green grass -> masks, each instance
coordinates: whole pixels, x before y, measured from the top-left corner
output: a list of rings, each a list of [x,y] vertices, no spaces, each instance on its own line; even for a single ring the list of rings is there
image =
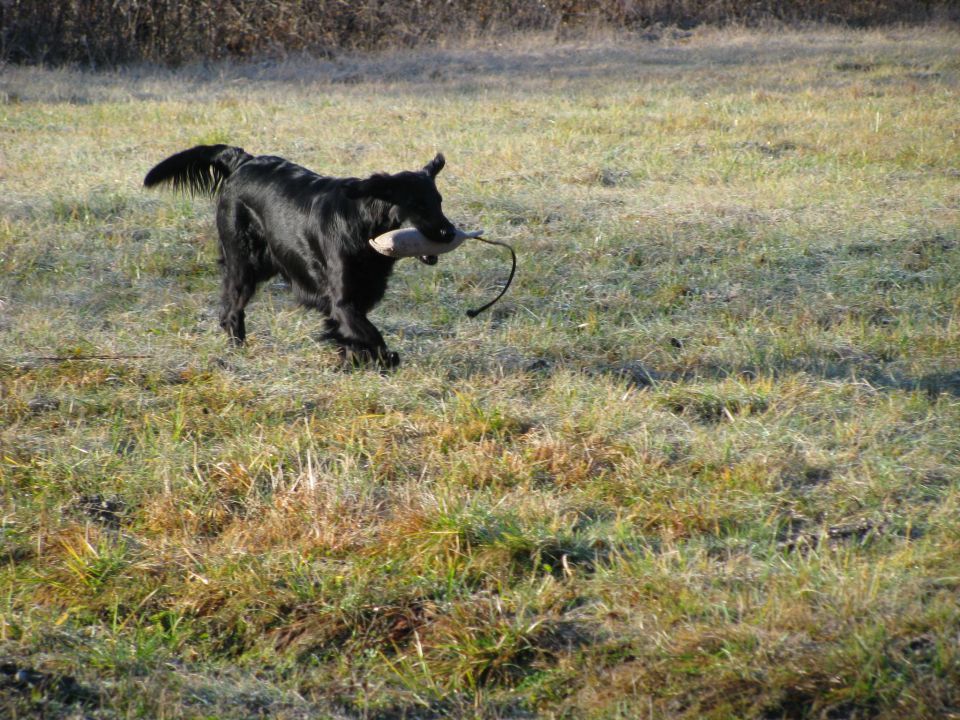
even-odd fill
[[[909,31],[770,33],[703,30],[689,39],[556,45],[535,39],[380,57],[92,73],[10,67],[0,79],[0,540],[0,709],[10,717],[277,718],[939,718],[960,716],[960,294],[960,66],[956,31],[927,28]],[[433,268],[402,262],[374,319],[404,362],[393,374],[340,370],[332,350],[316,341],[321,322],[276,285],[264,286],[248,311],[249,346],[232,351],[217,325],[216,241],[210,202],[140,189],[152,164],[193,143],[226,141],[339,175],[418,167],[442,149],[449,162],[439,181],[451,219],[516,245],[521,261],[515,285],[500,305],[474,321],[463,315],[495,293],[509,269],[502,252],[468,245]]]

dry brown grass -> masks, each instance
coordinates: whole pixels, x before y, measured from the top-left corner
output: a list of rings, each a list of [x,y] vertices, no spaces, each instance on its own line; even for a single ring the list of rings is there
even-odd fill
[[[48,64],[79,63],[92,67],[147,61],[174,64],[231,57],[282,56],[303,51],[326,56],[345,50],[394,48],[437,43],[454,45],[468,38],[517,32],[550,31],[557,37],[575,37],[600,28],[619,31],[643,29],[645,37],[658,39],[664,25],[688,28],[707,23],[716,25],[821,22],[858,26],[957,19],[956,10],[948,0],[793,0],[777,4],[760,0],[670,0],[604,0],[595,3],[582,0],[455,0],[421,0],[415,3],[400,3],[285,0],[267,3],[250,0],[129,0],[108,5],[87,0],[54,0],[41,4],[28,0],[12,0],[0,6],[0,60]]]

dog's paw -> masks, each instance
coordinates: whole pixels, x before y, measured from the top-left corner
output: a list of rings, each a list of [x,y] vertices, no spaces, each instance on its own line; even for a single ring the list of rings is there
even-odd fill
[[[397,368],[400,364],[400,357],[397,352],[384,349],[381,350],[376,359],[376,364],[379,370],[380,374],[385,375]]]
[[[338,352],[342,365],[345,369],[353,370],[374,365],[382,371],[387,371],[398,367],[400,363],[400,358],[397,352],[384,349],[375,354],[366,348],[353,348],[339,347]]]
[[[398,353],[394,351],[388,351],[381,357],[381,364],[388,369],[394,369],[400,365],[400,357]]]

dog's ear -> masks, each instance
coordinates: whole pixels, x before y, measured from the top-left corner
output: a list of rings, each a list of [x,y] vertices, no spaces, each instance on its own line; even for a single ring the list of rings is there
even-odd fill
[[[392,187],[389,176],[380,174],[376,174],[362,180],[358,179],[352,179],[345,185],[345,193],[349,199],[374,198],[390,202]]]
[[[443,153],[438,153],[433,160],[428,163],[424,168],[424,171],[430,176],[435,178],[445,165],[445,159]]]

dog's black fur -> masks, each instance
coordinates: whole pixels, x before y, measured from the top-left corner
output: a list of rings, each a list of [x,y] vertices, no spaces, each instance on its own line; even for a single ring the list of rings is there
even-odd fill
[[[440,153],[420,171],[373,175],[365,179],[325,177],[276,156],[253,156],[234,146],[213,145],[195,147],[171,156],[150,170],[143,183],[148,188],[165,182],[184,190],[218,195],[217,216],[223,274],[220,324],[237,345],[245,342],[245,308],[259,284],[279,273],[291,282],[302,304],[317,309],[326,316],[326,338],[336,343],[347,362],[374,360],[391,368],[399,363],[398,354],[389,351],[379,330],[368,320],[367,314],[383,297],[395,260],[375,252],[367,240],[409,222],[431,240],[450,243],[456,230],[443,213],[435,179],[446,162]]]

